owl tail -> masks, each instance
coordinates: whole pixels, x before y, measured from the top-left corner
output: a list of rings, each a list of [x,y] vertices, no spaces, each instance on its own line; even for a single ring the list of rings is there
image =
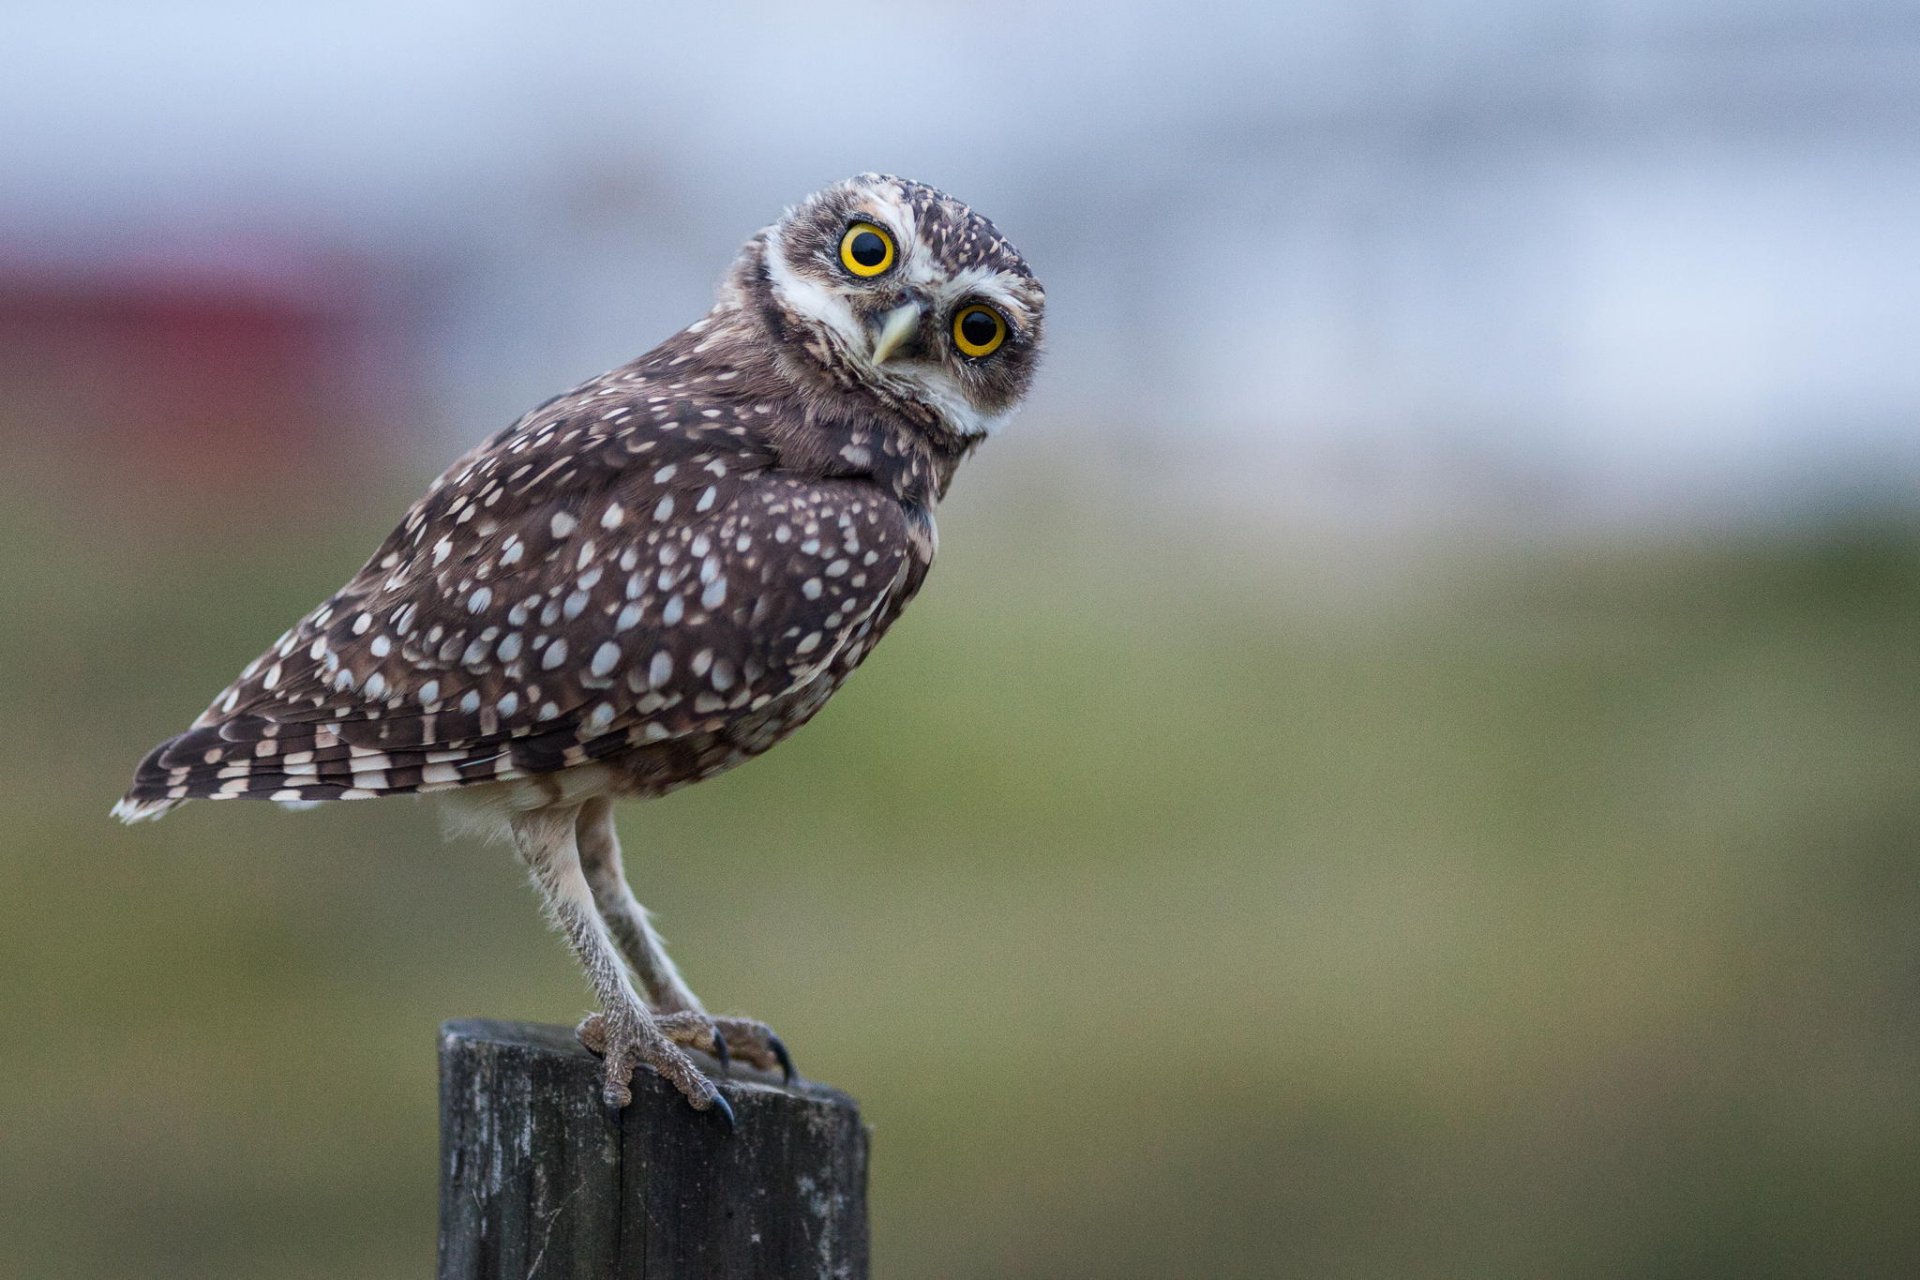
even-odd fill
[[[163,816],[183,802],[177,799],[142,799],[130,794],[116,803],[110,812],[112,816],[127,824],[156,820]]]

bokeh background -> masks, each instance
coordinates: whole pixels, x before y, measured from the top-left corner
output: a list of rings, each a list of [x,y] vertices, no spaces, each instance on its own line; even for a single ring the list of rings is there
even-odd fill
[[[838,700],[793,743],[731,776],[621,816],[634,881],[707,1001],[769,1018],[812,1074],[858,1094],[873,1125],[876,1262],[883,1277],[1920,1276],[1920,14],[1902,0],[1298,0],[1285,4],[678,5],[15,1],[0,92],[0,1267],[0,1276],[423,1277],[434,1260],[436,1023],[457,1015],[573,1021],[587,997],[506,851],[442,837],[430,805],[200,806],[132,831],[106,819],[136,760],[357,564],[440,464],[550,393],[637,353],[700,313],[736,245],[808,189],[867,168],[932,180],[993,215],[1049,285],[1051,359],[1027,413],[967,468],[943,512],[942,560],[920,602]]]

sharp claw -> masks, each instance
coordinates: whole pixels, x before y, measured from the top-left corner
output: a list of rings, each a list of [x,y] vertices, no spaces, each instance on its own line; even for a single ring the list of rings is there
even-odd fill
[[[731,1059],[728,1045],[724,1036],[717,1027],[713,1031],[713,1056],[717,1059],[722,1075],[730,1074],[730,1065]]]
[[[767,1037],[768,1046],[778,1061],[782,1071],[784,1084],[791,1085],[796,1077],[796,1072],[790,1054],[781,1039],[770,1032]]]
[[[732,1136],[736,1128],[734,1112],[724,1096],[716,1091],[713,1096],[711,1104],[706,1113],[713,1118],[727,1136]]]

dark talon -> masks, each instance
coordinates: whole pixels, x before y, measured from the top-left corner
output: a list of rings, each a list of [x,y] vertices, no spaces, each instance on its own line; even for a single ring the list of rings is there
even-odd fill
[[[767,1039],[769,1047],[780,1064],[783,1075],[783,1084],[791,1086],[797,1075],[790,1054],[781,1039],[776,1035],[769,1033]]]
[[[712,1053],[718,1062],[721,1074],[726,1075],[730,1074],[730,1065],[731,1059],[728,1045],[722,1033],[716,1027],[713,1031],[713,1037],[714,1047]]]
[[[716,1092],[708,1112],[729,1138],[734,1134],[736,1126],[735,1117],[732,1109],[723,1094]]]

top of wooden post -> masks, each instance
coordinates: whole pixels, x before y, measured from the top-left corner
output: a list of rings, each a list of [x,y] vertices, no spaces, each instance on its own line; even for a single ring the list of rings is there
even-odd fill
[[[777,1077],[737,1065],[728,1077],[702,1059],[736,1113],[732,1137],[647,1067],[635,1072],[633,1102],[616,1116],[601,1103],[600,1064],[565,1028],[474,1019],[448,1022],[441,1029],[442,1194],[440,1280],[577,1276],[804,1277],[862,1280],[869,1274],[866,1193],[868,1135],[854,1099],[836,1089],[805,1081],[784,1088]]]

